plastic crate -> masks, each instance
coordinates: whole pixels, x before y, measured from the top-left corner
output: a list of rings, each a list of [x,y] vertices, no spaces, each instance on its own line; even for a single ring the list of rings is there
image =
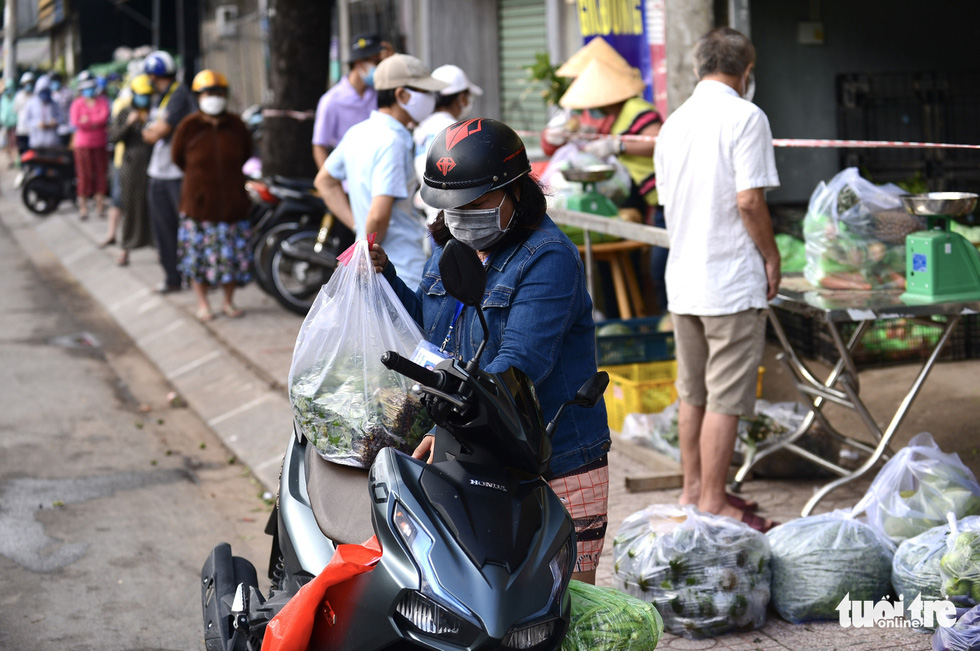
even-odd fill
[[[980,314],[963,315],[959,328],[963,328],[965,340],[965,351],[967,359],[980,359]]]
[[[635,364],[605,366],[600,369],[608,372],[610,380],[604,396],[609,427],[617,431],[621,431],[626,416],[631,413],[655,413],[661,411],[678,399],[675,384],[677,373],[677,360],[664,361]],[[759,366],[757,396],[761,398],[764,367]]]
[[[930,318],[936,322],[935,326],[908,319],[875,320],[868,328],[852,352],[855,363],[860,366],[885,366],[899,363],[926,360],[940,336],[948,317],[937,315]],[[968,323],[961,320],[950,336],[940,355],[939,360],[962,360],[967,358]],[[830,334],[826,329],[821,328],[818,337],[816,358],[829,364],[835,364],[839,356]],[[842,323],[839,328],[846,343],[858,325],[854,323]]]
[[[813,358],[817,345],[817,327],[813,318],[807,315],[770,306],[770,309],[778,319],[794,351],[799,355],[806,358]],[[767,340],[778,344],[779,340],[771,323],[767,318],[766,329]]]
[[[600,336],[597,333],[597,362],[599,366],[631,364],[669,360],[674,357],[674,335],[672,331],[664,332],[657,331],[662,316],[622,320],[607,320],[596,324],[597,332],[608,325],[622,325],[630,329],[630,333]]]

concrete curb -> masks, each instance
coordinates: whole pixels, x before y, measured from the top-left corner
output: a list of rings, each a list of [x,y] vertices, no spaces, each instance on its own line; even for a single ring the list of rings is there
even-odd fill
[[[102,305],[201,418],[254,475],[266,490],[276,494],[284,447],[282,439],[269,433],[282,431],[292,420],[291,408],[284,390],[259,369],[249,363],[218,334],[196,320],[193,314],[160,295],[127,267],[120,267],[100,251],[91,233],[78,222],[75,214],[55,213],[43,219],[28,212],[15,192],[6,192],[0,199],[0,217],[32,261],[38,265],[61,264],[96,301]]]

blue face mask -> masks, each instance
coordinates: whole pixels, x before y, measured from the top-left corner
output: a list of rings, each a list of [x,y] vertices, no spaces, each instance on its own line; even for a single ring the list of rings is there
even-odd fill
[[[57,81],[51,81],[50,84],[50,88],[52,91],[56,91],[60,89],[61,87],[61,82]]]
[[[43,103],[51,103],[51,94],[50,90],[44,89],[46,90],[39,91],[38,94],[39,97]]]
[[[135,94],[133,98],[133,105],[138,108],[145,108],[149,106],[151,97],[150,95]]]
[[[362,78],[366,86],[373,88],[374,86],[374,76],[376,68],[376,65],[371,65],[371,67],[367,73]]]
[[[86,98],[94,98],[96,95],[96,88],[87,88],[81,90],[81,95]]]

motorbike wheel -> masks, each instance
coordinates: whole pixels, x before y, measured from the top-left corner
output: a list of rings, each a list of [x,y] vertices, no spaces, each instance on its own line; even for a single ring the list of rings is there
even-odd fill
[[[272,282],[273,296],[283,307],[297,314],[304,315],[309,311],[322,285],[326,283],[332,275],[334,267],[321,265],[287,255],[281,248],[282,242],[288,242],[292,248],[312,257],[317,255],[314,251],[318,230],[298,230],[279,237],[269,258],[269,276]]]
[[[57,210],[62,198],[60,195],[51,192],[48,186],[50,182],[43,178],[39,177],[35,177],[26,180],[23,186],[21,193],[22,200],[26,207],[32,212],[41,216],[46,216]]]
[[[257,284],[268,294],[275,297],[275,292],[270,274],[271,264],[271,257],[278,239],[282,236],[300,229],[300,225],[295,222],[289,222],[276,225],[257,238],[253,250],[253,265]]]

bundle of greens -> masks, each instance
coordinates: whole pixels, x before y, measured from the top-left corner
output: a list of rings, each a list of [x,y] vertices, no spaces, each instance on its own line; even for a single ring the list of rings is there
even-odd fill
[[[630,596],[616,589],[599,587],[573,580],[569,586],[571,602],[571,618],[570,627],[561,647],[563,651],[578,651],[585,648],[594,651],[651,651],[656,648],[664,629],[663,622],[657,610],[650,604]]]
[[[902,595],[906,606],[906,618],[912,620],[907,607],[919,596],[922,601],[943,599],[942,582],[940,574],[940,561],[946,550],[946,539],[949,533],[949,525],[940,525],[902,542],[898,547],[893,558],[891,578],[896,595]]]
[[[944,595],[954,602],[971,606],[980,604],[980,519],[966,519],[957,524],[956,531],[951,531],[946,540],[946,548],[940,560],[939,567]]]
[[[734,630],[749,630],[763,625],[770,594],[770,553],[768,540],[764,535],[732,519],[699,512],[691,506],[655,505],[629,516],[622,524],[614,541],[614,587],[654,605],[662,617],[666,631],[689,638],[701,638],[721,635]]]
[[[847,594],[854,601],[878,601],[890,593],[893,548],[890,542],[869,526],[854,519],[848,510],[839,510],[830,513],[796,519],[771,530],[768,534],[772,555],[771,561],[772,575],[771,594],[773,606],[782,618],[793,623],[820,620],[838,620],[837,606]]]
[[[963,464],[955,453],[946,454],[941,451],[929,433],[923,432],[914,437],[907,446],[894,455],[881,469],[865,495],[853,509],[855,515],[861,514],[871,526],[881,531],[896,545],[929,529],[947,522],[947,512],[959,518],[980,513],[980,488],[972,472]]]
[[[367,387],[363,372],[345,372],[344,368],[336,367],[326,371],[315,368],[294,377],[289,391],[295,420],[304,435],[325,459],[346,465],[369,468],[380,450],[386,447],[393,447],[410,454],[433,424],[420,400],[408,391],[405,381],[392,371],[384,370],[376,374],[374,386]]]

